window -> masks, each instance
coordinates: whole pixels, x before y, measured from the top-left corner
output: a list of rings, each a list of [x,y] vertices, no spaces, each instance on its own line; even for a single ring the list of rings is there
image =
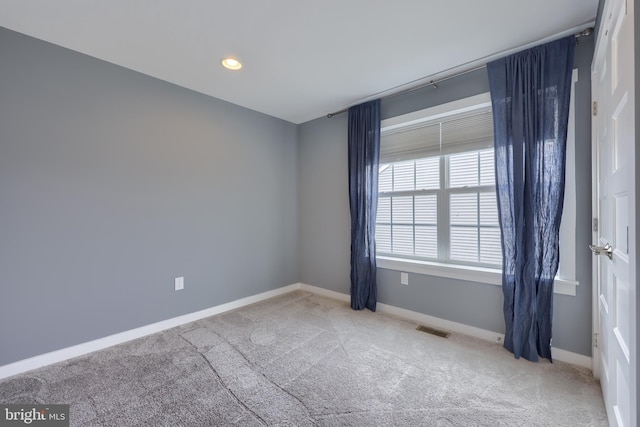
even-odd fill
[[[501,285],[501,249],[495,204],[493,166],[488,166],[488,158],[492,158],[493,132],[489,93],[483,94],[384,120],[381,124],[381,142],[379,186],[379,203],[376,234],[379,268],[438,276],[497,285]],[[576,230],[575,129],[575,86],[579,74],[574,70],[572,84],[567,141],[567,161],[563,219],[560,229],[560,264],[554,287],[554,293],[576,296]]]
[[[377,254],[410,259],[498,268],[502,259],[495,190],[493,146],[493,127],[490,103],[482,102],[459,110],[383,128],[381,136],[381,162],[379,172],[379,196],[376,229]]]

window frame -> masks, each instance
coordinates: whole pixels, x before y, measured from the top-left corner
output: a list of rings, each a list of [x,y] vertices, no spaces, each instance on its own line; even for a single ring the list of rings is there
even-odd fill
[[[455,263],[430,261],[385,255],[376,256],[378,268],[461,280],[471,283],[478,283],[502,286],[502,269],[478,265],[470,265]],[[481,94],[387,119],[381,121],[381,130],[391,130],[477,109],[491,105],[490,93],[486,92]],[[572,163],[567,168],[567,182],[565,192],[568,196],[568,210],[566,199],[564,214],[565,218],[575,217],[575,118],[574,91],[577,80],[577,69],[573,73],[568,137],[567,138],[567,164]],[[579,282],[575,280],[575,239],[572,244],[560,246],[565,249],[561,254],[561,260],[569,261],[559,267],[558,273],[572,274],[572,277],[556,277],[554,281],[554,293],[564,295],[575,296]],[[438,219],[440,220],[441,202],[448,203],[449,190],[445,181],[441,181],[441,188],[437,190],[438,198]],[[561,227],[561,238],[575,236],[575,223],[571,226]],[[445,179],[444,160],[444,155],[440,156],[441,179]],[[442,228],[438,224],[438,232]]]
[[[478,177],[478,186],[463,186],[455,187],[451,186],[450,161],[450,155],[442,155],[442,161],[445,166],[445,179],[443,187],[443,229],[446,233],[444,237],[445,256],[440,259],[446,259],[445,264],[456,264],[474,266],[482,268],[496,268],[496,264],[477,262],[468,262],[452,259],[451,236],[452,228],[463,226],[451,223],[451,198],[453,195],[468,194],[477,194],[478,201],[477,208],[477,213],[479,216],[481,207],[480,198],[480,194],[496,194],[496,185],[483,184],[481,178]],[[483,225],[478,217],[478,222],[474,228],[480,233],[481,229],[497,229],[499,232],[499,224],[497,221],[495,226],[491,225]],[[479,157],[478,160],[480,163],[480,152],[488,150],[487,148],[478,150],[475,149],[459,153],[458,154],[477,152]],[[480,235],[478,235],[478,257],[481,256],[480,244],[481,242]],[[481,174],[481,168],[479,163],[478,168],[478,173]]]
[[[451,207],[451,199],[453,195],[470,194],[477,195],[479,200],[482,194],[488,194],[495,195],[495,184],[489,185],[478,180],[477,185],[471,186],[452,186],[450,157],[466,153],[479,153],[478,159],[480,163],[480,153],[494,149],[485,147],[449,154],[432,155],[427,158],[419,158],[405,161],[391,162],[386,165],[392,168],[396,165],[405,163],[413,163],[414,169],[413,175],[417,186],[418,167],[417,163],[423,159],[434,159],[438,166],[438,187],[414,189],[380,190],[378,194],[378,213],[383,200],[391,199],[389,208],[393,212],[393,199],[398,198],[413,197],[413,222],[392,221],[389,217],[389,222],[380,220],[379,214],[375,226],[389,227],[391,231],[391,244],[393,245],[393,232],[394,226],[413,227],[414,254],[408,255],[397,253],[384,252],[378,247],[378,253],[383,257],[395,257],[403,259],[470,266],[475,266],[483,268],[498,268],[496,264],[486,262],[457,259],[453,257],[451,243],[452,228],[469,228],[478,231],[478,256],[480,256],[480,247],[481,243],[480,234],[483,229],[490,229],[499,230],[499,224],[481,224],[479,216],[477,224],[452,224]],[[438,241],[434,257],[416,254],[417,248],[417,229],[423,226],[435,227],[437,231]],[[415,204],[420,196],[435,196],[437,208],[436,213],[437,218],[435,224],[429,224],[418,221],[415,214],[416,210]],[[481,204],[478,202],[476,213],[480,213]],[[391,169],[393,177],[396,169]],[[477,172],[481,173],[480,164]],[[395,182],[394,177],[391,182]]]

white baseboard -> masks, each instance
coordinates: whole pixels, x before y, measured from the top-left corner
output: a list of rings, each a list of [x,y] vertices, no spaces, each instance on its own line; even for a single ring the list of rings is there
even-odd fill
[[[158,322],[83,343],[0,366],[0,379],[5,378],[55,363],[66,360],[152,334],[204,318],[232,310],[299,289],[301,284],[297,283],[276,289],[240,299],[203,310],[195,312]]]
[[[142,337],[191,322],[239,308],[296,290],[304,290],[312,293],[346,302],[350,301],[350,295],[302,283],[297,283],[213,307],[151,324],[87,342],[18,361],[0,367],[0,379],[12,376],[48,365],[66,360]],[[382,303],[378,303],[377,307],[380,312],[395,315],[409,320],[452,332],[464,334],[491,342],[502,342],[504,334],[487,330],[443,319]],[[589,357],[557,348],[552,348],[553,359],[591,369],[593,360]]]
[[[340,300],[341,301],[350,302],[350,295],[322,288],[302,283],[300,283],[299,286],[300,289],[319,295],[334,299]]]
[[[451,332],[467,335],[484,340],[489,342],[502,344],[504,340],[504,334],[475,327],[431,316],[421,313],[382,303],[377,303],[377,311],[390,314],[422,324]],[[561,349],[552,347],[552,359],[582,367],[592,369],[592,358],[587,356]],[[299,288],[316,294],[344,301],[350,301],[349,295],[306,284],[299,284]]]
[[[556,360],[593,370],[593,362],[592,357],[587,356],[565,350],[558,348],[553,347],[551,348],[553,360]]]

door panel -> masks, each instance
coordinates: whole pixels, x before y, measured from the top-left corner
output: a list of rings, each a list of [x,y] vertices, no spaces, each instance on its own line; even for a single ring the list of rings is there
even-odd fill
[[[635,424],[635,411],[630,406],[635,403],[635,359],[632,360],[629,350],[635,343],[635,283],[631,282],[631,272],[635,267],[635,259],[630,255],[629,232],[635,204],[634,144],[635,132],[634,112],[633,19],[633,3],[622,0],[612,0],[605,3],[592,69],[592,95],[597,104],[594,120],[594,145],[595,191],[594,200],[599,226],[594,237],[599,245],[609,244],[614,248],[611,260],[606,256],[594,256],[594,305],[598,339],[594,353],[594,359],[599,365],[593,370],[600,378],[609,421],[612,426],[630,426]]]

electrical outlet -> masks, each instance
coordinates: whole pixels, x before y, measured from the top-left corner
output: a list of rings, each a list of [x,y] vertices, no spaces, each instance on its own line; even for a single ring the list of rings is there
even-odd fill
[[[404,285],[408,285],[408,273],[404,272],[401,272],[400,281],[401,284]]]
[[[176,279],[175,277],[174,288],[175,286],[175,291],[182,290],[184,289],[184,277],[177,277]]]

